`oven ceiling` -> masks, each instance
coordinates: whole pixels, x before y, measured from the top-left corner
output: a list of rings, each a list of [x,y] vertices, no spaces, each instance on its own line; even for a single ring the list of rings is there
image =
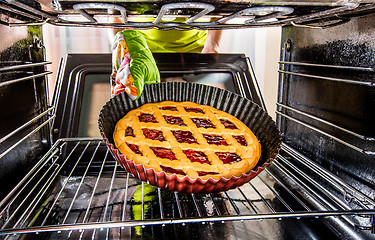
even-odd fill
[[[173,29],[222,29],[293,25],[316,28],[325,28],[347,22],[354,16],[367,14],[375,11],[375,4],[373,0],[355,1],[306,1],[274,1],[270,0],[244,1],[231,0],[227,1],[206,1],[202,2],[194,1],[163,1],[159,0],[141,1],[116,1],[98,0],[93,2],[84,0],[41,0],[37,1],[1,0],[0,5],[0,23],[12,26],[17,25],[40,24],[48,23],[61,26],[108,27],[114,27],[140,29],[156,28],[164,30]],[[186,18],[186,21],[177,23],[171,21],[177,16]],[[113,17],[120,19],[119,23],[114,23]]]

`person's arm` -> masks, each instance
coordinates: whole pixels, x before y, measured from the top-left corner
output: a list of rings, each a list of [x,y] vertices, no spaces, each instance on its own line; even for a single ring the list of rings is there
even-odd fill
[[[203,50],[202,48],[202,53],[217,53],[219,52],[220,42],[222,35],[222,30],[209,30],[207,35],[207,39],[205,43]]]
[[[122,18],[116,17],[111,17],[111,21],[109,22],[114,23],[122,23],[124,22],[120,19]],[[112,28],[113,36],[114,36],[119,32],[125,29],[121,28],[115,27],[116,28]]]

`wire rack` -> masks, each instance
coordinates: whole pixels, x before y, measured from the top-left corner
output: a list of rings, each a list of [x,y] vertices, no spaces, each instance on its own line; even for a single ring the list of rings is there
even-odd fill
[[[54,145],[25,177],[0,203],[0,235],[6,239],[26,233],[39,234],[53,234],[59,239],[87,236],[97,237],[101,234],[121,235],[129,227],[166,226],[196,223],[206,224],[239,221],[296,218],[328,218],[336,216],[356,227],[369,232],[373,230],[373,220],[375,201],[297,153],[284,143],[281,153],[271,166],[250,182],[241,187],[225,192],[209,194],[184,194],[163,190],[141,182],[122,169],[112,157],[101,139],[60,139]],[[312,178],[313,174],[308,175],[299,170],[289,161],[292,156],[307,165],[312,173],[318,173],[325,180],[321,184]],[[341,198],[334,195],[326,189],[326,184],[342,193]],[[301,189],[308,193],[309,203],[300,196]],[[282,180],[287,175],[291,185]]]
[[[34,93],[36,102],[40,100],[35,85],[35,81],[44,81],[47,86],[47,75],[53,73],[46,70],[45,65],[52,63],[48,61],[36,62],[37,63],[19,61],[17,62],[11,61],[13,62],[1,62],[0,70],[0,74],[4,74],[3,80],[0,84],[0,88],[5,88],[21,82],[34,82]],[[45,126],[49,126],[55,117],[52,113],[55,108],[53,107],[49,107],[35,114],[36,115],[7,134],[1,137],[0,142],[0,158],[2,158],[22,143],[30,139],[29,137],[40,131]],[[15,142],[10,139],[18,134],[23,136]],[[36,67],[43,67],[43,71],[39,72],[36,72],[32,69]],[[48,96],[47,91],[45,96]],[[28,48],[34,47],[32,45]]]

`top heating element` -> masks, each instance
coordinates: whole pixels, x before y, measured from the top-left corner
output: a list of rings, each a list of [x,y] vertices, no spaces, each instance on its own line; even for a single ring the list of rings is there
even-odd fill
[[[0,3],[0,17],[4,14],[12,16],[8,18],[2,18],[3,22],[12,25],[20,25],[49,23],[61,26],[110,27],[141,29],[157,28],[162,30],[175,29],[185,30],[190,29],[224,29],[290,25],[315,28],[323,28],[335,26],[349,21],[353,16],[366,14],[374,12],[375,5],[372,0],[350,1],[336,1],[316,0],[294,1],[290,0],[278,1],[263,0],[259,1],[246,0],[242,1],[206,1],[202,2],[188,1],[122,1],[111,2],[107,1],[96,1],[92,2],[64,0],[50,1],[35,1],[31,0],[26,3],[18,0],[9,0],[4,3]],[[184,21],[172,21],[177,17],[183,17]],[[119,24],[113,17],[120,19]]]

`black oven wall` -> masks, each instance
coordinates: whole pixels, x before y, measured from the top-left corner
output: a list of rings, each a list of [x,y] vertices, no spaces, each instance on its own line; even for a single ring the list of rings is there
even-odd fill
[[[286,144],[327,169],[364,193],[373,197],[375,181],[374,177],[375,167],[374,163],[375,157],[375,69],[375,14],[351,19],[348,23],[327,29],[319,29],[306,27],[284,27],[282,36],[283,50],[281,54],[278,106],[278,123],[283,136],[283,140]]]
[[[42,34],[40,26],[9,27],[5,25],[0,25],[0,34],[1,38],[0,51],[0,135],[1,142],[0,149],[0,197],[4,197],[14,186],[29,170],[33,166],[40,155],[45,152],[49,144],[49,132],[48,125],[50,120],[49,115],[50,111],[46,111],[48,107],[48,101],[46,91],[47,88],[45,78],[46,72],[44,67],[46,63],[43,54],[44,50],[41,42]]]

